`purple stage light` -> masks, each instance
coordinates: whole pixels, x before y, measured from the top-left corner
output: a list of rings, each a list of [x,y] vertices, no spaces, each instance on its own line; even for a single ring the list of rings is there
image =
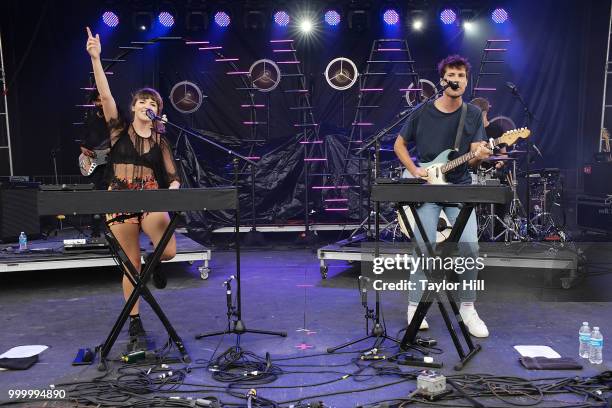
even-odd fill
[[[229,26],[231,22],[231,18],[230,17],[227,13],[223,11],[220,11],[215,14],[214,19],[215,23],[220,27],[227,27]]]
[[[383,16],[383,21],[388,25],[396,25],[399,21],[399,13],[394,9],[388,9],[384,11]]]
[[[508,12],[503,8],[497,8],[492,12],[491,17],[494,22],[498,24],[501,24],[507,21],[508,17]]]
[[[175,20],[172,14],[168,12],[161,12],[158,16],[158,21],[165,27],[171,27],[175,24]]]
[[[285,11],[278,11],[274,13],[274,20],[277,25],[281,27],[286,27],[290,22],[290,18],[289,14]]]
[[[103,13],[102,18],[104,23],[109,27],[116,27],[119,23],[119,19],[117,15],[113,12],[111,11],[107,11]]]
[[[456,20],[457,16],[454,10],[450,9],[445,9],[441,11],[440,15],[440,19],[444,24],[448,25],[454,23]]]
[[[325,13],[324,18],[326,23],[330,26],[336,26],[340,23],[341,19],[341,17],[339,13],[335,10],[329,10]]]

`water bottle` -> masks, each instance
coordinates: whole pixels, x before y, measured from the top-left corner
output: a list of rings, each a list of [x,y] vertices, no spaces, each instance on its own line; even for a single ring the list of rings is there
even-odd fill
[[[583,358],[589,358],[590,343],[590,339],[591,331],[589,327],[588,322],[583,322],[581,327],[579,330],[579,356]]]
[[[19,250],[27,250],[27,237],[25,233],[23,232],[21,232],[19,236]]]
[[[603,341],[603,337],[599,330],[599,327],[594,327],[590,337],[590,345],[589,358],[589,362],[593,364],[600,364],[603,362],[602,355]]]

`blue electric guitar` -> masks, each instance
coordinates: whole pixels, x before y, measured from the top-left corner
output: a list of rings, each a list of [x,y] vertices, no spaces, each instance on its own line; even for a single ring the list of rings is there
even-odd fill
[[[434,160],[419,165],[427,171],[427,176],[421,177],[430,184],[448,184],[446,180],[446,174],[461,165],[471,160],[476,157],[476,152],[470,152],[450,160],[450,156],[456,152],[452,149],[447,149],[439,154]],[[524,139],[530,136],[530,130],[526,128],[520,128],[508,131],[498,138],[490,140],[489,146],[491,149],[503,144],[510,146],[514,144],[519,139]],[[410,173],[406,170],[403,177],[411,177]]]

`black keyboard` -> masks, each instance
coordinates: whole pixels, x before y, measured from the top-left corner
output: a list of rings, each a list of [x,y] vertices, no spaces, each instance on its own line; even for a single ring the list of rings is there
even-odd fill
[[[372,185],[371,196],[372,200],[383,202],[422,203],[428,202],[441,203],[463,203],[504,204],[508,202],[512,199],[512,192],[509,186],[462,185],[454,184],[439,185],[423,184],[389,183],[379,184],[381,183]]]
[[[215,187],[213,188],[201,188],[142,190],[82,191],[36,191],[36,197],[39,216],[44,215],[92,214],[124,212],[168,212],[236,209],[236,187]]]

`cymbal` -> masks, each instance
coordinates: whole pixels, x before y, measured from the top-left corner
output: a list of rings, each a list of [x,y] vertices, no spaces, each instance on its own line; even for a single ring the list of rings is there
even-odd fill
[[[503,156],[489,156],[485,161],[493,162],[498,161],[509,161],[516,160],[516,158],[514,158]]]
[[[528,152],[525,150],[509,150],[511,151],[507,151],[506,154],[524,154]]]

